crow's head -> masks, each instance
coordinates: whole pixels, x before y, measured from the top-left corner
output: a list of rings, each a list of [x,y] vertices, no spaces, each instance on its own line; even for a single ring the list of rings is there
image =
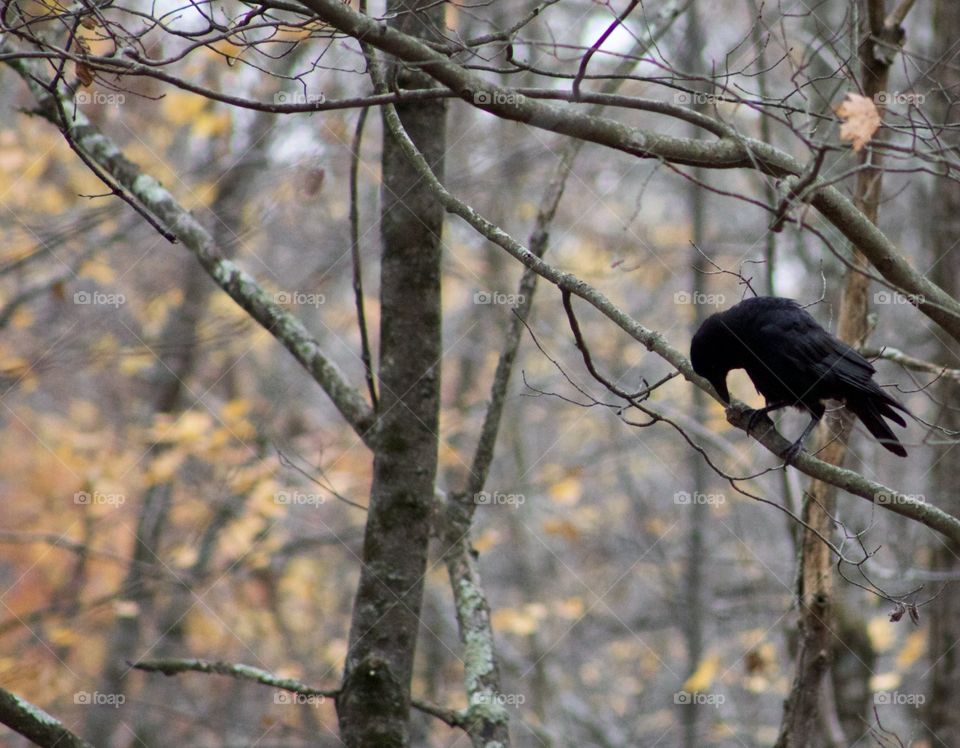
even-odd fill
[[[717,313],[705,320],[692,339],[690,355],[691,363],[695,372],[709,381],[724,402],[729,403],[730,397],[726,382],[727,375],[730,370],[739,367],[733,363],[734,352],[736,347],[730,339],[730,335]]]

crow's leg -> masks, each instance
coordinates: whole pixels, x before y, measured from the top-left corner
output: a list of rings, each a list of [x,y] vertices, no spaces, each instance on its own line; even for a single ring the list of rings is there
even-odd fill
[[[747,433],[750,434],[750,433],[756,425],[758,420],[765,416],[769,413],[782,408],[790,406],[793,403],[782,401],[767,405],[767,406],[761,409],[757,409],[753,410],[748,421],[747,428]]]
[[[782,456],[786,463],[790,463],[797,457],[802,448],[802,444],[819,423],[825,412],[825,407],[819,403],[814,407],[807,407],[811,414],[811,420],[806,427],[797,440],[789,446]]]

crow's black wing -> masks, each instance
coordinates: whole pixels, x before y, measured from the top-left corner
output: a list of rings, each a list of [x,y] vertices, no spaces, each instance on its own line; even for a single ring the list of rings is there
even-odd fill
[[[807,313],[795,303],[782,304],[757,314],[745,334],[747,345],[752,354],[753,364],[746,369],[760,392],[770,401],[813,404],[823,397],[820,393],[829,383],[831,368],[836,356],[831,336]]]
[[[835,382],[837,393],[833,397],[847,401],[866,423],[859,411],[869,412],[884,416],[905,427],[907,422],[893,409],[909,412],[906,408],[882,389],[872,378],[876,371],[874,367],[856,351],[838,339],[833,339],[835,352],[828,360]],[[867,401],[869,407],[853,407],[861,401]]]

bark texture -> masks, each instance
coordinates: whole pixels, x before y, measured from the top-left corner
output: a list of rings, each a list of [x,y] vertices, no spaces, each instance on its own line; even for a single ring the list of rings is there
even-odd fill
[[[392,136],[384,134],[381,227],[382,246],[379,399],[374,445],[374,473],[363,551],[363,563],[353,613],[343,686],[337,704],[342,739],[348,746],[385,748],[409,745],[410,686],[423,592],[437,461],[441,344],[440,239],[444,210],[424,184]],[[441,100],[397,106],[397,112],[404,129],[439,174],[443,171],[445,104]],[[389,3],[389,24],[419,38],[428,38],[443,25],[443,5],[417,1]],[[385,72],[399,87],[416,87],[423,78],[411,69],[392,66]]]

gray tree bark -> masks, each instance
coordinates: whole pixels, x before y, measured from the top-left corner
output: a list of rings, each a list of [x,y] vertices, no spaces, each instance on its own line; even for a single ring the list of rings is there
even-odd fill
[[[956,643],[960,635],[960,598],[957,594],[955,582],[951,582],[929,607],[930,623],[929,658],[932,671],[932,682],[924,721],[931,745],[960,745],[960,710],[958,704],[960,689],[960,655]],[[938,180],[935,194],[930,195],[928,204],[932,206],[932,220],[928,221],[931,275],[948,292],[955,295],[960,291],[960,252],[957,248],[957,239],[960,234],[960,187],[952,180]],[[955,93],[960,82],[960,75],[956,68],[956,42],[960,27],[960,5],[949,0],[941,0],[936,7],[933,19],[934,36],[932,54],[939,63],[930,76],[938,85],[934,97],[945,91],[950,100],[934,100],[944,115],[949,117],[955,106]],[[946,510],[955,512],[960,504],[956,498],[956,471],[951,444],[930,445],[933,483],[943,495]],[[940,424],[951,430],[960,429],[960,415],[956,410],[960,389],[955,381],[947,379],[937,383],[936,398],[954,409],[943,408]],[[943,572],[960,572],[960,543],[934,543],[933,568]],[[948,366],[955,366],[960,349],[953,341],[940,340],[936,360]],[[949,133],[944,133],[945,145],[956,147],[956,139]]]
[[[803,533],[798,597],[799,607],[799,643],[793,683],[787,698],[776,748],[805,748],[823,745],[838,748],[848,742],[838,716],[831,682],[823,683],[830,671],[836,631],[834,619],[835,595],[831,552],[812,530],[827,538],[831,534],[838,492],[836,485],[816,480],[811,483],[804,502],[802,517],[808,527]],[[876,99],[877,94],[886,90],[891,57],[880,54],[878,44],[885,30],[884,0],[859,0],[861,26],[858,30],[860,79],[864,95]],[[854,269],[865,270],[870,266],[862,246],[854,243],[852,266],[846,273],[837,330],[838,337],[855,346],[860,344],[869,332],[867,321],[869,278]],[[818,430],[818,440],[823,446],[820,453],[825,461],[838,466],[843,464],[852,429],[852,415],[844,411],[828,417]],[[882,191],[882,161],[879,154],[870,153],[870,168],[858,175],[855,205],[869,221],[876,225]],[[864,154],[860,162],[868,163]]]
[[[348,746],[385,748],[409,745],[410,686],[422,599],[437,462],[441,345],[440,240],[444,211],[389,133],[385,133],[382,156],[380,382],[380,398],[374,437],[374,473],[363,551],[363,564],[354,606],[346,667],[337,707],[342,739]],[[397,112],[404,129],[438,174],[443,173],[445,105],[441,100],[397,106]],[[434,29],[443,27],[443,5],[415,0],[389,3],[390,25],[418,38],[431,38]],[[423,86],[422,76],[407,67],[392,66],[386,70],[388,78],[401,87]]]

